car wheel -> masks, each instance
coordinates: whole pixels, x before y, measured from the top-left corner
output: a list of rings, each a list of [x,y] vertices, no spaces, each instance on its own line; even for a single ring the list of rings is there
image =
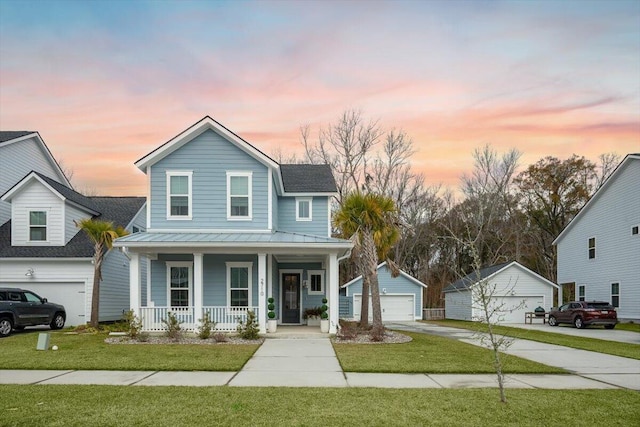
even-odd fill
[[[554,316],[550,316],[548,320],[549,327],[550,326],[558,326],[558,324],[556,318]]]
[[[615,328],[615,324],[610,324],[612,325],[605,325],[605,329],[613,329]]]
[[[51,329],[60,329],[64,327],[65,321],[65,316],[60,313],[56,313],[51,323],[50,324]]]
[[[9,336],[13,328],[13,323],[11,319],[7,317],[2,317],[4,318],[0,318],[0,337],[4,337]]]
[[[574,320],[574,326],[579,329],[583,329],[585,326],[582,318],[578,316]]]

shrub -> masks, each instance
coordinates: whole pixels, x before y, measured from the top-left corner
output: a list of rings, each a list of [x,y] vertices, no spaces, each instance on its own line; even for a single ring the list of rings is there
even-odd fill
[[[216,323],[210,320],[209,314],[208,312],[204,314],[203,319],[198,319],[201,323],[198,328],[197,333],[199,338],[203,339],[207,339],[210,337],[212,329],[215,329]]]
[[[306,320],[310,317],[320,317],[322,312],[320,307],[315,307],[311,308],[306,308],[303,314],[303,318]]]
[[[217,342],[228,342],[229,340],[227,334],[220,332],[218,332],[213,334],[213,339]]]
[[[128,326],[127,334],[130,338],[134,339],[138,338],[142,330],[142,319],[138,318],[135,314],[133,310],[130,310],[125,313],[124,317],[124,321]]]
[[[376,327],[371,329],[370,333],[370,337],[371,341],[378,342],[380,342],[384,340],[385,335],[385,331],[384,327]]]
[[[237,332],[241,338],[250,340],[254,340],[259,338],[259,325],[256,319],[255,313],[251,309],[247,313],[246,321],[243,321],[239,316],[238,321]]]
[[[182,332],[181,325],[183,322],[179,321],[175,314],[171,312],[168,312],[167,319],[163,319],[162,322],[165,326],[165,332],[168,337],[174,340],[178,340],[182,336]]]
[[[137,341],[142,342],[147,342],[150,336],[148,332],[141,332],[136,336]]]
[[[275,309],[274,298],[270,297],[271,298],[268,298],[268,317],[269,319],[273,319],[277,316],[276,315],[274,311]]]
[[[338,339],[345,340],[351,340],[357,338],[358,332],[357,326],[353,323],[347,322],[340,322],[340,327],[337,335]]]
[[[328,299],[324,298],[322,300],[323,305],[320,307],[321,311],[321,316],[320,314],[321,319],[328,319],[328,312],[327,300]]]

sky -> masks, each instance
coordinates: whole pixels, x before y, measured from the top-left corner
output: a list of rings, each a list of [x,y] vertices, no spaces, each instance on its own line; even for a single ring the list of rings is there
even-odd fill
[[[640,152],[640,0],[521,1],[209,1],[199,0],[111,1],[0,0],[0,130],[37,130],[54,155],[72,173],[74,186],[102,195],[144,195],[146,180],[133,163],[208,114],[265,153],[301,153],[300,126],[309,125],[313,133],[334,122],[347,109],[359,109],[365,118],[378,121],[383,129],[403,129],[412,140],[416,151],[410,162],[414,171],[425,174],[425,184],[457,188],[462,173],[471,171],[473,149],[489,144],[500,153],[514,147],[522,152],[522,168],[548,155],[567,159],[573,152],[595,161],[599,154]]]

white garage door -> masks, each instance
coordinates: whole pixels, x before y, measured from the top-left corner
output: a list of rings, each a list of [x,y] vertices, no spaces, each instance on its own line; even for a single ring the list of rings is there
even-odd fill
[[[63,305],[65,307],[67,318],[65,326],[74,326],[86,323],[85,314],[85,289],[83,283],[54,283],[32,282],[28,283],[20,284],[21,288],[32,291],[51,302]],[[15,284],[6,286],[18,287]]]
[[[509,296],[503,297],[494,297],[494,304],[503,304],[501,309],[502,323],[524,323],[526,312],[533,312],[537,306],[544,306],[544,300],[543,296],[529,296],[527,297]]]
[[[414,295],[380,295],[381,302],[382,320],[385,321],[410,321],[414,320]],[[361,295],[354,295],[354,319],[360,319],[361,299]],[[371,300],[369,306],[369,318],[372,319]]]

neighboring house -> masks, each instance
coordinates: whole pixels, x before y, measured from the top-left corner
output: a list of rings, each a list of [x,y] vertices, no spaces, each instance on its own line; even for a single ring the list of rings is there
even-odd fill
[[[32,131],[0,131],[0,195],[7,191],[31,171],[39,172],[71,188],[71,185],[39,134]],[[8,202],[0,201],[0,226],[11,218],[11,207]]]
[[[504,323],[525,323],[525,312],[532,312],[538,307],[542,307],[548,312],[553,305],[553,290],[558,288],[557,285],[518,263],[514,261],[483,268],[477,273],[473,272],[443,289],[445,296],[445,318],[449,319],[483,321],[485,317],[477,293],[473,288],[483,281],[493,290],[491,306],[500,308],[498,316],[495,320]]]
[[[382,321],[410,321],[422,319],[422,299],[423,291],[428,286],[401,270],[398,277],[392,277],[390,269],[386,265],[386,261],[377,266],[382,316]],[[342,285],[346,295],[341,297],[342,317],[359,320],[362,300],[362,275]],[[371,304],[369,310],[369,317],[372,318]]]
[[[3,203],[10,203],[12,219],[0,227],[0,287],[19,287],[31,290],[43,297],[65,306],[67,315],[67,325],[86,324],[90,316],[94,268],[92,261],[94,251],[93,245],[86,235],[76,227],[74,222],[88,217],[111,221],[126,228],[131,232],[144,230],[146,215],[144,207],[145,199],[138,197],[86,197],[73,190],[68,186],[37,172],[30,172],[0,197]],[[100,321],[121,320],[123,311],[129,309],[129,261],[125,254],[118,250],[110,250],[105,257],[102,269],[103,280],[100,291]]]
[[[574,288],[576,299],[589,301],[593,300],[608,301],[617,308],[618,319],[640,321],[640,153],[627,155],[606,181],[554,241],[558,252],[557,271],[558,283],[564,286],[568,285]]]
[[[195,329],[206,312],[219,330],[235,330],[239,318],[244,318],[250,309],[256,313],[261,332],[266,332],[267,298],[275,298],[278,324],[301,325],[304,309],[321,305],[322,298],[328,298],[330,331],[335,333],[338,320],[338,262],[351,251],[352,243],[331,237],[330,214],[331,199],[336,193],[336,185],[328,165],[281,165],[208,116],[134,163],[148,176],[147,231],[116,239],[115,246],[125,248],[131,258],[131,286],[130,307],[142,318],[144,330],[162,330],[168,312],[176,313],[186,329]],[[150,273],[144,282],[140,274],[146,262]],[[140,260],[144,254],[149,261]]]

